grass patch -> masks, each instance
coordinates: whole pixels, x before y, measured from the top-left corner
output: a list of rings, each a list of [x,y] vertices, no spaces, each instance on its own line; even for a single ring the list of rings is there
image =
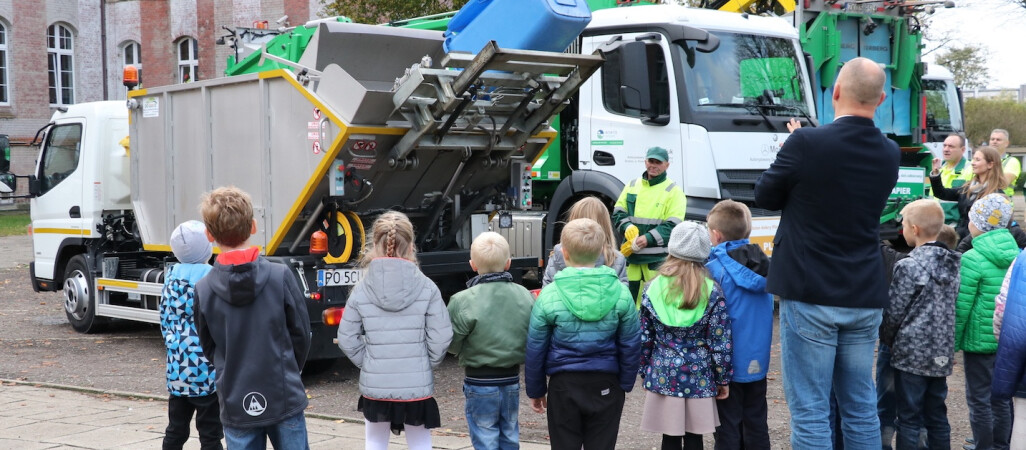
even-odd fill
[[[13,212],[11,213],[0,213],[0,237],[8,236],[21,235],[27,234],[27,226],[31,220],[28,212]]]

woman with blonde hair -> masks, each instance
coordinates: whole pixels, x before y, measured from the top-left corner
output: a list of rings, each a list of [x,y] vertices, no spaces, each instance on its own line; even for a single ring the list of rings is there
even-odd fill
[[[956,188],[944,188],[939,171],[943,160],[934,157],[930,178],[933,195],[941,200],[956,201],[960,216],[959,221],[955,228],[961,238],[965,238],[968,234],[969,211],[975,201],[992,193],[1003,193],[1003,190],[1008,184],[1002,169],[1000,153],[994,147],[986,146],[974,150],[971,163],[972,175],[968,182]]]
[[[576,201],[568,212],[567,222],[581,218],[588,218],[597,222],[604,232],[606,243],[596,262],[596,267],[603,265],[613,268],[621,282],[626,286],[628,282],[626,271],[626,260],[616,247],[616,237],[613,231],[609,211],[605,204],[596,197],[589,196]],[[543,278],[542,287],[546,286],[553,281],[555,274],[567,266],[561,252],[561,244],[556,244],[550,253],[548,263]]]
[[[405,431],[409,449],[427,450],[431,448],[431,428],[440,427],[440,415],[433,393],[433,371],[443,360],[453,334],[447,310],[436,285],[421,272],[417,264],[413,225],[403,213],[391,211],[378,216],[371,229],[371,242],[361,261],[363,279],[351,290],[338,332],[338,345],[360,371],[358,409],[365,417],[365,440],[367,449],[387,449],[390,431],[397,435]]]

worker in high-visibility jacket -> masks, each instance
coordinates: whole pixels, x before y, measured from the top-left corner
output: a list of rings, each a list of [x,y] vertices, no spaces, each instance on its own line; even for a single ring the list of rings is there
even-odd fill
[[[672,229],[684,219],[686,207],[686,198],[684,192],[672,181],[667,179],[666,172],[669,165],[667,150],[660,147],[652,147],[647,151],[645,163],[646,171],[640,178],[633,180],[626,186],[616,202],[612,215],[613,224],[625,239],[620,249],[628,264],[627,271],[630,290],[636,301],[640,304],[640,291],[644,283],[658,276],[658,268],[666,258],[667,246]]]

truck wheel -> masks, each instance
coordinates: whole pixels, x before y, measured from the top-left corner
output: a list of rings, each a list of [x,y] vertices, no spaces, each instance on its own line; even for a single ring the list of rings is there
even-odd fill
[[[76,255],[68,262],[64,276],[64,286],[63,290],[65,311],[69,322],[76,331],[83,333],[89,333],[97,330],[103,321],[95,316],[95,299],[93,295],[93,280],[83,255]]]

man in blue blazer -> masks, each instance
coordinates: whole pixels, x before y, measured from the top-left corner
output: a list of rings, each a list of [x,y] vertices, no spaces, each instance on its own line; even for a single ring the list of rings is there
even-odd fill
[[[787,129],[792,131],[773,163],[755,184],[755,196],[758,207],[783,211],[775,239],[767,290],[780,297],[780,331],[782,350],[783,383],[792,421],[791,446],[795,449],[823,449],[832,447],[828,420],[831,391],[836,395],[843,424],[844,445],[847,450],[882,448],[872,369],[875,345],[884,307],[888,305],[888,289],[879,247],[879,217],[896,182],[900,156],[898,145],[883,135],[873,122],[874,112],[884,99],[884,70],[867,58],[856,58],[844,63],[834,86],[832,100],[836,116],[832,123],[815,128],[802,128],[793,118]]]

